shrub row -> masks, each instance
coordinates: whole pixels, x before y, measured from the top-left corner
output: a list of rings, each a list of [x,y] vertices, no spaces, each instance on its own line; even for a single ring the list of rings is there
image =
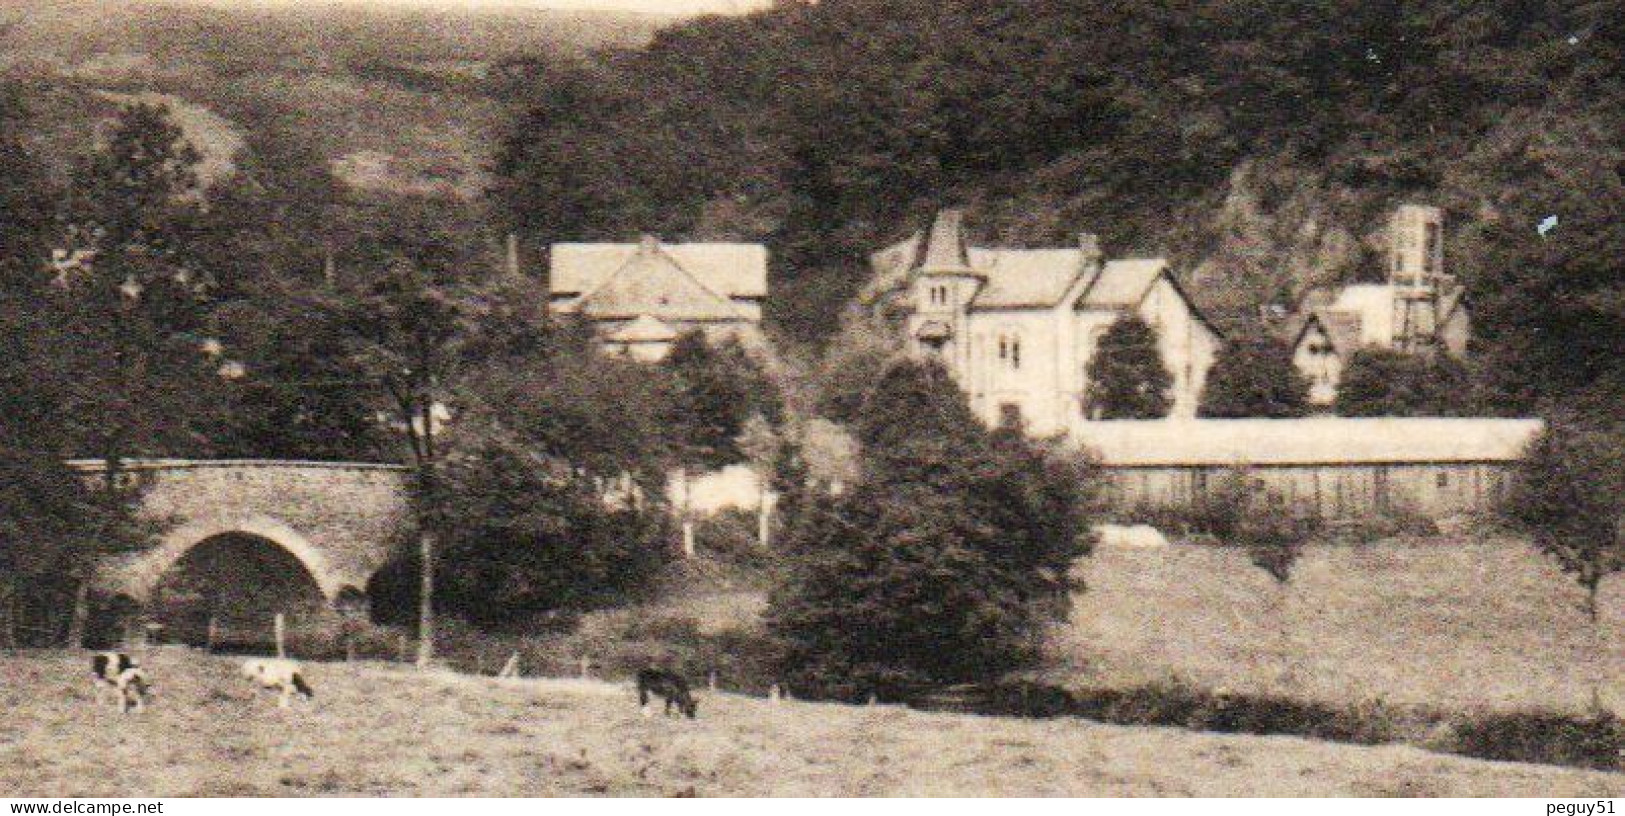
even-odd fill
[[[1264,695],[1241,695],[1206,691],[1181,682],[1167,682],[1128,688],[1070,690],[1040,683],[1017,681],[922,694],[909,702],[915,708],[1030,717],[1076,716],[1117,725],[1178,727],[1210,732],[1292,736],[1365,745],[1405,742],[1428,749],[1484,759],[1538,763],[1608,770],[1621,769],[1621,750],[1625,748],[1625,722],[1609,713],[1587,716],[1548,712],[1444,714],[1371,703],[1350,707]]]

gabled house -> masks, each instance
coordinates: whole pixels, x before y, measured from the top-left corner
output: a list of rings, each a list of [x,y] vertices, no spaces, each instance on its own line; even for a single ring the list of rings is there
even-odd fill
[[[1220,335],[1199,312],[1160,258],[1105,260],[1093,235],[1082,235],[1077,247],[1033,250],[968,246],[963,237],[963,215],[955,209],[939,213],[928,235],[918,235],[870,256],[877,284],[901,290],[907,308],[906,337],[913,352],[939,356],[968,395],[972,407],[987,424],[1018,424],[1037,436],[1062,435],[1086,420],[1082,401],[1088,385],[1086,370],[1101,336],[1120,316],[1137,314],[1158,331],[1164,364],[1173,377],[1172,416],[1194,417],[1203,384],[1220,342]]]
[[[1310,404],[1325,407],[1334,404],[1343,369],[1353,354],[1361,348],[1377,348],[1417,353],[1444,353],[1461,358],[1466,352],[1472,326],[1462,286],[1444,271],[1442,211],[1434,207],[1403,205],[1394,214],[1389,229],[1388,280],[1384,283],[1369,283],[1309,291],[1287,328],[1296,366],[1311,382]]]
[[[693,243],[665,244],[650,235],[635,243],[563,243],[552,245],[549,284],[551,309],[558,314],[578,314],[592,324],[606,352],[652,362],[664,358],[676,338],[692,329],[704,332],[713,342],[732,335],[753,348],[763,343],[760,325],[767,288],[767,250],[758,244]]]

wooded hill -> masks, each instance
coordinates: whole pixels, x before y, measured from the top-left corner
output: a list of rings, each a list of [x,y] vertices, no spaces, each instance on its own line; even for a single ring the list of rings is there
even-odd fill
[[[1310,284],[1377,277],[1382,226],[1395,203],[1420,200],[1447,208],[1449,270],[1465,279],[1476,310],[1484,386],[1505,410],[1528,410],[1544,399],[1625,386],[1618,260],[1625,252],[1625,28],[1615,3],[1599,0],[1156,0],[1127,4],[1072,0],[828,0],[815,4],[789,2],[745,18],[699,18],[663,30],[644,48],[533,69],[497,162],[503,211],[534,240],[610,238],[651,230],[670,237],[766,239],[777,259],[770,317],[791,336],[815,340],[833,330],[840,307],[866,277],[865,254],[925,225],[933,208],[966,205],[978,239],[1021,245],[1070,245],[1077,231],[1099,232],[1110,255],[1167,253],[1207,309],[1228,326],[1244,325],[1264,304],[1290,304]],[[1550,215],[1558,226],[1543,236],[1535,228]]]

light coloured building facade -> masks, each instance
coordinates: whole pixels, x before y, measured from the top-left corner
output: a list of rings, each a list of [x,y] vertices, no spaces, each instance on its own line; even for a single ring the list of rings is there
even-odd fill
[[[592,324],[605,352],[653,362],[664,358],[678,336],[695,329],[715,342],[731,335],[750,348],[761,348],[764,342],[760,327],[767,290],[768,251],[760,244],[700,243],[665,244],[655,237],[645,236],[637,243],[563,243],[552,245],[550,256],[550,307],[556,315],[580,315]]]
[[[1138,315],[1157,331],[1163,363],[1172,376],[1171,416],[1194,417],[1206,376],[1222,339],[1185,294],[1160,258],[1105,260],[1093,235],[1082,235],[1077,247],[1054,249],[983,248],[965,244],[962,213],[951,210],[939,213],[928,235],[918,234],[871,257],[877,280],[897,282],[907,306],[907,341],[912,352],[939,356],[967,394],[972,408],[989,425],[1019,423],[1034,436],[1059,435],[1087,420],[1084,409],[1088,365],[1106,329],[1125,315]]]
[[[1354,352],[1366,347],[1425,353],[1443,352],[1458,357],[1465,355],[1472,326],[1462,287],[1445,269],[1442,211],[1434,207],[1405,204],[1396,210],[1389,225],[1388,281],[1378,284],[1355,284],[1332,290],[1313,290],[1305,297],[1288,329],[1296,366],[1310,381],[1310,404],[1327,408],[1335,402],[1343,371]]]

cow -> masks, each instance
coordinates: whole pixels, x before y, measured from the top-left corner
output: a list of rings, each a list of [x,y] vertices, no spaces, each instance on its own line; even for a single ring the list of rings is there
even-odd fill
[[[288,708],[294,694],[309,700],[314,698],[314,691],[304,677],[302,666],[296,660],[276,658],[257,658],[246,661],[241,668],[241,675],[260,688],[274,689],[280,692],[279,707]]]
[[[674,672],[650,667],[639,671],[637,675],[637,687],[640,706],[645,716],[650,716],[649,699],[651,693],[663,698],[665,702],[664,713],[670,717],[674,704],[682,714],[692,719],[696,717],[697,705],[686,680]]]
[[[120,652],[104,652],[92,655],[91,668],[95,690],[95,702],[99,705],[104,693],[111,691],[121,713],[133,710],[138,712],[144,710],[146,699],[151,694],[152,684],[147,674],[127,654]]]

